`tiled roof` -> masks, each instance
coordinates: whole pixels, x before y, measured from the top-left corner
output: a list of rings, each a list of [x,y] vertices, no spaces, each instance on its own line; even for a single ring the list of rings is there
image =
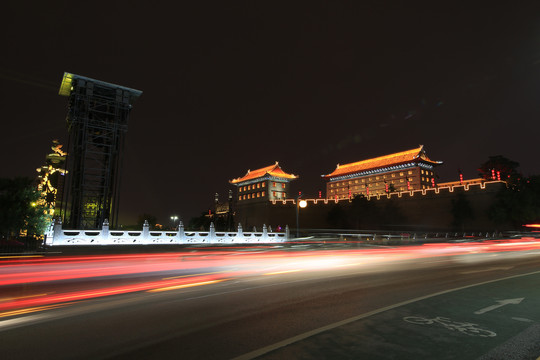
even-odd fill
[[[290,179],[294,179],[298,178],[298,176],[286,173],[281,169],[277,160],[276,163],[272,165],[259,169],[251,171],[252,170],[248,170],[245,176],[231,180],[230,181],[231,184],[234,184],[254,179],[262,177],[268,175],[279,178]]]
[[[332,173],[322,176],[327,178],[365,171],[380,168],[391,166],[413,161],[420,159],[425,162],[435,165],[443,163],[439,161],[433,161],[428,158],[421,144],[418,148],[374,158],[364,160],[352,163],[342,165],[338,164],[335,170]]]

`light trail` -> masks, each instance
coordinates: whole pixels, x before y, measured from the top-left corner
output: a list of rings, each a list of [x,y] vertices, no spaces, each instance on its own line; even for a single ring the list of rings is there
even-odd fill
[[[4,259],[0,260],[0,289],[4,294],[13,293],[0,299],[0,311],[32,309],[42,311],[55,304],[137,292],[154,292],[176,290],[203,285],[209,285],[246,276],[284,275],[301,271],[329,271],[371,266],[409,260],[460,255],[483,254],[540,250],[540,240],[532,238],[526,238],[477,242],[413,245],[404,247],[349,249],[286,250],[279,248],[262,247],[267,251],[252,251],[238,252],[238,249],[249,250],[254,248],[230,247],[220,251],[215,247],[194,252],[155,253],[88,256],[76,256],[40,258]],[[125,283],[117,286],[104,286],[100,280],[116,281]],[[158,280],[148,280],[164,273],[181,273],[175,276],[162,277]],[[80,282],[79,279],[92,279],[94,282]],[[198,269],[215,270],[194,272]],[[73,290],[74,285],[79,289]]]

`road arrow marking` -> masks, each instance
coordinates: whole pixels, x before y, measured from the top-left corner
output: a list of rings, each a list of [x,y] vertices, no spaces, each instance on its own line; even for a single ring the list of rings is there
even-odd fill
[[[517,298],[513,299],[497,300],[498,304],[490,306],[474,312],[474,314],[483,314],[490,311],[509,304],[519,304],[525,298]]]

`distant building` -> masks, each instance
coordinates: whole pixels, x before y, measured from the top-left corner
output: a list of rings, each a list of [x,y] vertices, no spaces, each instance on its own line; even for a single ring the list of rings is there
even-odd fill
[[[276,160],[275,164],[256,170],[248,170],[246,174],[242,177],[231,180],[229,182],[237,187],[237,193],[236,197],[237,203],[249,203],[273,200],[285,200],[289,195],[289,185],[290,181],[297,179],[298,176],[284,172]]]
[[[341,199],[350,198],[360,194],[367,196],[382,194],[398,191],[407,191],[418,190],[435,187],[435,178],[434,167],[440,165],[443,161],[434,161],[428,158],[422,144],[418,148],[342,165],[338,164],[336,168],[332,173],[321,176],[327,180],[326,195],[327,199]]]

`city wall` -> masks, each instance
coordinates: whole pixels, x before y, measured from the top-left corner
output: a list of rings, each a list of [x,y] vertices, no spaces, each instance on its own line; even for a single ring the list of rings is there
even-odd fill
[[[362,210],[349,199],[305,199],[308,205],[304,208],[298,208],[299,229],[334,229],[338,228],[400,230],[447,231],[494,231],[507,230],[500,224],[495,224],[488,219],[488,211],[496,199],[496,194],[507,185],[502,181],[491,181],[477,184],[453,185],[442,187],[370,196],[366,198],[368,203],[361,206],[371,209],[372,214],[360,215],[348,223],[339,221],[336,217],[354,217],[356,212],[360,214]],[[296,228],[296,218],[297,204],[295,198],[282,201],[272,201],[248,204],[243,204],[236,209],[235,221],[249,228],[263,224],[268,224],[274,228],[283,227],[288,224],[292,228]],[[468,214],[456,225],[455,219],[456,206],[452,203],[457,201],[461,194],[470,211],[464,211]],[[331,211],[334,216],[332,221]]]

